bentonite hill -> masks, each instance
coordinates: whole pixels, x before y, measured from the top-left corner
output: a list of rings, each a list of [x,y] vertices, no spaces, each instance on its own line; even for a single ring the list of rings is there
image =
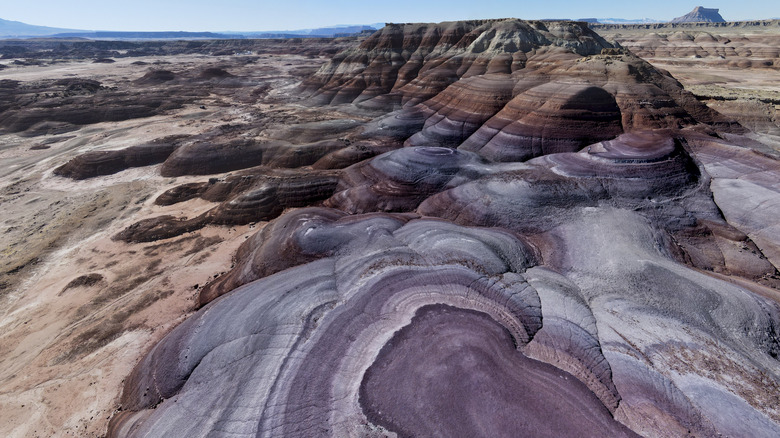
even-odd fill
[[[4,50],[26,54],[0,72],[2,148],[3,262],[0,350],[0,435],[15,436],[195,437],[516,436],[777,437],[780,433],[780,169],[774,101],[726,93],[689,76],[685,86],[660,64],[694,75],[686,50],[700,50],[701,68],[740,69],[749,78],[778,77],[778,50],[746,54],[743,47],[776,46],[776,36],[745,36],[741,43],[700,31],[604,29],[606,38],[580,22],[503,19],[422,24],[389,24],[369,37],[308,41],[253,41],[87,47],[75,42],[53,49],[42,44]],[[97,63],[65,59],[78,50],[92,50]]]

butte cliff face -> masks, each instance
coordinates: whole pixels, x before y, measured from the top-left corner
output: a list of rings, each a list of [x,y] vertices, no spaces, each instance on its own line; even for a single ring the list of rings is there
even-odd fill
[[[726,21],[719,13],[719,9],[705,8],[701,6],[697,6],[692,11],[685,15],[673,19],[670,23],[689,23],[700,22],[721,23]]]
[[[338,55],[298,87],[311,111],[342,111],[343,117],[286,126],[224,126],[191,138],[159,142],[173,151],[160,168],[164,176],[216,175],[208,179],[179,185],[157,196],[157,206],[205,200],[215,204],[196,218],[160,216],[135,223],[114,237],[128,245],[172,237],[208,226],[269,221],[238,248],[233,268],[198,291],[200,309],[152,348],[125,380],[120,410],[112,420],[109,436],[431,436],[777,436],[780,431],[780,331],[780,245],[776,232],[780,200],[779,161],[740,146],[745,128],[701,104],[670,75],[606,41],[580,23],[494,20],[432,24],[389,25],[359,45]],[[99,159],[82,157],[85,166]]]

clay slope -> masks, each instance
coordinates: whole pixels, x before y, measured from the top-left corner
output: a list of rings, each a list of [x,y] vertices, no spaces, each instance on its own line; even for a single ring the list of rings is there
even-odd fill
[[[417,103],[435,95],[459,79],[489,73],[510,73],[525,67],[528,54],[534,54],[541,49],[556,47],[581,55],[597,54],[604,48],[613,47],[596,34],[590,31],[584,23],[560,22],[527,22],[519,20],[489,20],[430,24],[390,24],[362,43],[359,47],[341,53],[303,84],[303,90],[311,92],[316,103],[368,102],[364,106],[386,106],[401,103]]]
[[[612,138],[621,133],[639,129],[684,128],[702,123],[728,130],[728,121],[698,102],[671,77],[628,53],[613,47],[581,23],[563,22],[524,22],[516,20],[446,23],[438,25],[395,25],[387,27],[364,42],[359,48],[342,53],[303,84],[303,89],[311,94],[311,102],[332,104],[351,103],[361,108],[374,109],[403,108],[364,132],[365,137],[393,137],[409,146],[436,146],[459,147],[496,161],[518,161],[549,153],[574,151],[592,142]]]

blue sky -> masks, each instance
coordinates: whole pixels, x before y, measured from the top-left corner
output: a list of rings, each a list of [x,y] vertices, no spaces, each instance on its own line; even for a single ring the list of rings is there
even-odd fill
[[[341,24],[366,24],[386,22],[434,22],[465,19],[512,17],[529,19],[550,18],[648,18],[667,20],[685,14],[698,5],[720,9],[721,16],[730,21],[780,17],[780,0],[753,0],[705,2],[701,0],[608,1],[604,0],[438,0],[434,1],[422,0],[331,0],[327,1],[301,0],[275,0],[271,1],[229,0],[0,0],[0,18],[39,25],[90,30],[127,30],[242,31],[299,29]]]

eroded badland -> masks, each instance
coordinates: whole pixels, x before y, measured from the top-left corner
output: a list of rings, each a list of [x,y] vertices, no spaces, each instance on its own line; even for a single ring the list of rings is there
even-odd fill
[[[734,24],[611,26],[507,19],[429,24],[390,24],[371,36],[332,39],[142,43],[128,42],[0,42],[0,161],[0,436],[519,436],[777,436],[780,431],[780,224],[780,80],[780,24],[776,21]]]

